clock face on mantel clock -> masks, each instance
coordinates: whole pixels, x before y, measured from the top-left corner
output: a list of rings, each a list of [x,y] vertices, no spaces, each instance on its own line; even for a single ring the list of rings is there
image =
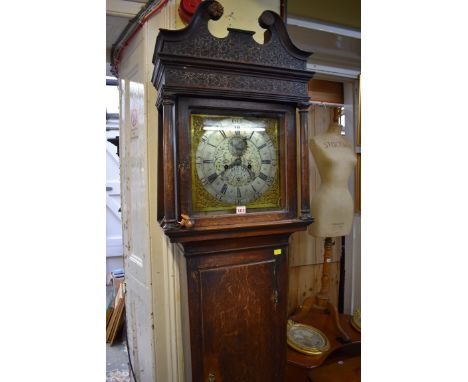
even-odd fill
[[[192,164],[192,209],[197,212],[235,209],[236,206],[245,206],[249,209],[272,208],[279,208],[281,203],[280,184],[279,142],[278,138],[279,128],[279,118],[267,117],[212,114],[191,114],[190,118],[191,128]]]

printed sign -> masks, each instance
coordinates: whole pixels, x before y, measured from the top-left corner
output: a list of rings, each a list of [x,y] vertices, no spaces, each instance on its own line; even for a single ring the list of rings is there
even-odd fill
[[[244,206],[237,206],[236,209],[236,214],[245,214],[246,212],[246,207]]]

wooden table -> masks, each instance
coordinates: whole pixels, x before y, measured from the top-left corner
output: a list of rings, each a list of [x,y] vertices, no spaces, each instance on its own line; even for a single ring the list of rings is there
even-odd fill
[[[361,359],[360,355],[333,354],[321,366],[313,369],[307,373],[310,382],[361,382]]]
[[[307,375],[310,375],[314,382],[343,381],[349,382],[358,381],[361,379],[346,379],[341,373],[346,373],[346,375],[355,375],[360,372],[360,346],[361,334],[351,324],[351,316],[342,314],[339,315],[341,325],[352,341],[350,343],[344,344],[338,340],[339,334],[332,320],[329,315],[315,312],[305,315],[300,312],[290,318],[297,322],[313,326],[321,330],[327,337],[330,343],[330,349],[326,352],[320,355],[306,355],[298,352],[288,346],[287,355],[287,382],[311,382]],[[323,379],[325,375],[342,379]],[[336,363],[343,360],[344,365]],[[319,371],[323,367],[323,371]]]

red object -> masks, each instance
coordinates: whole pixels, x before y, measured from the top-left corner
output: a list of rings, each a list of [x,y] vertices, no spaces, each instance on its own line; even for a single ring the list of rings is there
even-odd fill
[[[190,22],[194,14],[196,9],[201,2],[203,0],[182,0],[180,4],[178,9],[179,15],[184,23],[187,24]]]

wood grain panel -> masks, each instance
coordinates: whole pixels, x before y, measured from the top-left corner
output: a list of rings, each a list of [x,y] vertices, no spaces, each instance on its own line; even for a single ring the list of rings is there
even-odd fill
[[[316,264],[319,263],[319,259],[317,259],[316,253],[316,239],[310,235],[306,232],[302,232],[298,233],[295,233],[291,236],[289,241],[290,259],[289,265],[292,267],[297,266]]]
[[[333,103],[343,104],[344,100],[343,83],[339,82],[329,81],[324,80],[312,79],[309,83],[308,90],[311,101]]]
[[[289,282],[288,305],[288,315],[292,314],[296,308],[302,304],[305,298],[316,295],[320,291],[321,283],[321,279],[323,264],[316,264],[314,265],[309,265],[289,268]],[[330,265],[330,302],[336,306],[338,305],[339,277],[340,262],[332,262]]]
[[[216,381],[230,381],[234,382],[251,381],[276,381],[279,376],[276,356],[265,350],[271,346],[272,335],[277,329],[274,321],[276,307],[273,292],[276,288],[275,273],[275,259],[266,262],[204,270],[200,272],[203,322],[203,346],[205,376],[212,374],[216,376]],[[259,373],[258,365],[262,365],[262,374]],[[246,349],[246,338],[250,348]]]
[[[212,375],[217,382],[234,382],[238,381],[265,382],[283,381],[285,377],[286,357],[286,347],[287,293],[287,236],[264,236],[232,241],[227,239],[223,245],[220,241],[194,242],[186,245],[189,299],[193,381],[207,381]],[[281,249],[281,254],[274,254],[274,249]],[[273,351],[265,351],[265,349],[276,349]],[[258,247],[252,247],[255,243]]]
[[[291,235],[289,243],[290,247],[289,247],[291,256],[289,266],[293,267],[319,264],[323,263],[324,253],[324,238],[316,238],[305,232],[298,232]],[[333,247],[332,260],[333,262],[340,261],[341,255],[341,238],[339,237],[333,238],[335,244]]]

